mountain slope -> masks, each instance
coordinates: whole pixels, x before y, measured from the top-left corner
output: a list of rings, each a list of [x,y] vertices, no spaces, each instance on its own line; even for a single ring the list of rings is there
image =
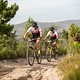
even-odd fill
[[[63,29],[67,29],[70,25],[71,24],[73,23],[78,25],[79,27],[80,25],[80,20],[65,20],[67,21],[54,22],[38,22],[38,27],[39,25],[42,29],[53,26],[54,25],[58,26],[58,30],[60,33]],[[17,32],[18,37],[20,38],[23,34],[25,29],[26,23],[27,22],[22,22],[24,23],[17,24],[14,26],[14,30],[18,31]]]

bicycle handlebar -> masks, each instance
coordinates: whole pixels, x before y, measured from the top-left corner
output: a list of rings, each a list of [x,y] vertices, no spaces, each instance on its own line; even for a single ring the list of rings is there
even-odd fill
[[[31,38],[23,38],[24,41],[29,41],[30,42],[36,40],[38,38],[29,39]]]

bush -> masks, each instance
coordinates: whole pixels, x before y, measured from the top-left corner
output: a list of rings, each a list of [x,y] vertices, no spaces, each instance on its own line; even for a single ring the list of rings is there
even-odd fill
[[[16,59],[18,56],[16,52],[16,51],[10,49],[8,52],[10,56],[10,59]]]
[[[75,54],[80,54],[80,43],[76,41],[73,42],[68,45],[68,50],[67,48],[68,53]]]
[[[57,53],[59,56],[62,55],[60,56],[65,55],[67,54],[67,49],[62,47],[58,47],[57,49]]]
[[[17,58],[17,54],[16,51],[15,51],[11,49],[6,48],[8,47],[4,47],[0,52],[0,57],[1,61],[3,59],[12,59]]]
[[[72,55],[68,54],[60,63],[58,67],[63,73],[64,74],[63,79],[64,80],[80,80],[80,55]]]
[[[66,55],[67,53],[67,41],[63,40],[64,39],[59,39],[57,45],[57,53],[59,56],[62,55]]]
[[[68,31],[64,29],[63,28],[63,32],[61,33],[63,38],[68,40]]]
[[[6,47],[4,48],[3,48],[1,52],[2,52],[3,55],[4,53],[4,59],[10,59],[9,49]]]
[[[4,55],[0,50],[0,60],[3,60],[4,59]]]
[[[73,43],[74,53],[76,53],[80,54],[80,43],[76,41],[74,42]]]
[[[80,33],[80,27],[76,26],[78,25],[72,24],[68,30],[68,43],[67,50],[68,54],[67,55],[60,63],[58,67],[59,67],[59,68],[63,73],[63,80],[80,80],[80,40],[79,42],[80,35],[79,37]]]
[[[27,43],[23,41],[20,41],[17,46],[17,49],[16,49],[18,57],[24,58],[26,55]]]
[[[17,40],[15,39],[14,35],[12,35],[9,37],[8,37],[5,35],[1,36],[0,34],[0,59],[2,60],[3,59],[7,59],[16,58],[17,57],[16,48],[17,44]]]

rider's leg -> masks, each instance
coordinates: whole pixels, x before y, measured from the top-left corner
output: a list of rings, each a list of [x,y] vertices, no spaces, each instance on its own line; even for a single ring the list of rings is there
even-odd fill
[[[57,58],[57,53],[56,55],[57,49],[57,42],[56,41],[52,43],[52,44],[54,48],[54,54],[55,52],[54,57],[56,60]]]
[[[39,37],[36,41],[38,50],[39,55],[40,53],[40,39]]]
[[[57,42],[55,41],[53,42],[52,43],[53,47],[56,49],[57,46]]]

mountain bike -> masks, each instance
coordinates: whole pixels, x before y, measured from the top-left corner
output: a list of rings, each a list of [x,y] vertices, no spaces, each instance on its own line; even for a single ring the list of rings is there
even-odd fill
[[[47,60],[49,63],[54,55],[55,60],[56,59],[55,50],[54,46],[53,46],[51,41],[52,40],[48,41],[47,42],[46,55]]]
[[[27,48],[26,57],[29,65],[32,66],[34,63],[35,57],[36,59],[38,64],[41,64],[42,58],[41,50],[39,49],[37,44],[33,42],[35,41],[33,40],[36,40],[36,38],[32,39],[27,39]],[[40,45],[40,44],[39,43],[39,45]]]

